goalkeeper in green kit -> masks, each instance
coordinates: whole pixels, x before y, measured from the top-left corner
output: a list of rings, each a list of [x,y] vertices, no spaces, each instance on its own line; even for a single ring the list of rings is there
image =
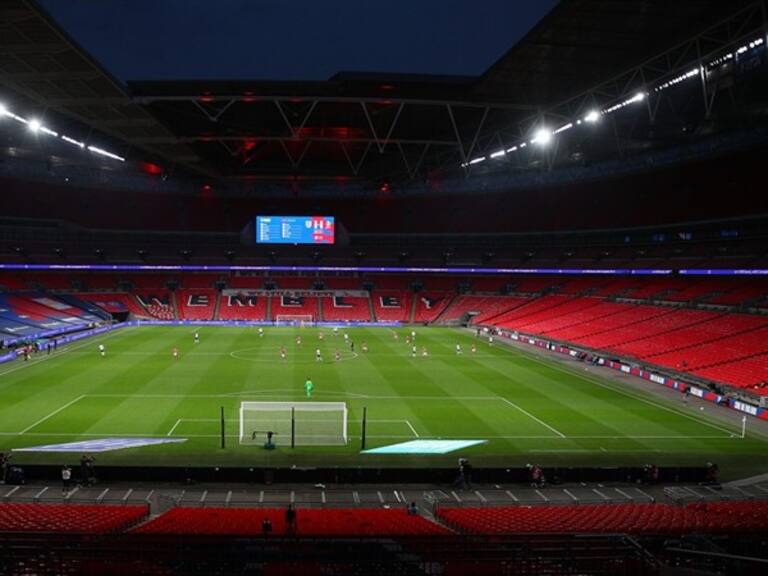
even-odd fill
[[[307,398],[311,399],[314,386],[311,380],[308,377],[304,385]]]

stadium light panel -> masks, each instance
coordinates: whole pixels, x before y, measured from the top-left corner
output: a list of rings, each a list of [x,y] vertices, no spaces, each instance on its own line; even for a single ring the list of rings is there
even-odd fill
[[[552,131],[546,128],[540,128],[535,134],[534,138],[531,141],[532,144],[536,144],[543,147],[547,146],[553,139],[553,135]]]
[[[28,123],[28,127],[31,131],[36,132],[41,128],[41,124],[39,120],[35,119],[31,119]]]
[[[61,135],[61,139],[69,143],[77,146],[81,148],[81,149],[85,148],[85,144],[82,142],[76,140],[65,135]]]
[[[44,126],[40,126],[39,129],[42,132],[46,134],[54,137],[58,137],[58,133]]]
[[[587,123],[596,123],[600,118],[600,112],[597,110],[590,110],[592,111],[588,112],[584,119]]]
[[[9,115],[8,109],[6,108],[4,104],[0,103],[0,117],[2,117],[8,115]]]
[[[123,162],[126,160],[124,158],[112,153],[97,147],[93,146],[87,146],[88,150],[96,154],[100,155]]]
[[[473,158],[475,159],[470,160],[469,165],[473,165],[484,161],[486,160],[486,157],[482,156],[484,157]]]
[[[497,158],[506,155],[507,152],[504,150],[500,150],[496,152],[495,152],[490,155],[490,158]]]

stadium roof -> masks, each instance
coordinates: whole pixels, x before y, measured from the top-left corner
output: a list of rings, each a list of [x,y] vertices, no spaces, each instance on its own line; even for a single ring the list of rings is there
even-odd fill
[[[355,179],[376,183],[460,174],[459,165],[467,163],[474,149],[487,148],[505,130],[519,130],[548,107],[595,86],[690,37],[743,6],[755,4],[746,0],[564,0],[480,78],[340,73],[325,82],[235,81],[132,82],[123,87],[58,27],[33,0],[7,0],[0,5],[0,81],[37,110],[55,112],[115,139],[139,158],[145,153],[169,166],[182,166],[199,173],[244,180]]]

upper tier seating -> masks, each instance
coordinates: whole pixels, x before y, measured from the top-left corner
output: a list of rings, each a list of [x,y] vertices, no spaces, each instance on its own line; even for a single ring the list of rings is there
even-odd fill
[[[405,509],[301,509],[297,511],[297,534],[303,536],[330,537],[401,536],[417,536],[448,535],[450,531],[420,516],[408,515]],[[211,535],[232,536],[257,536],[262,534],[262,521],[267,517],[271,521],[274,535],[285,535],[287,531],[283,510],[266,508],[262,509],[212,508],[175,508],[157,518],[133,530],[134,533],[149,534]]]
[[[123,531],[147,517],[149,511],[147,506],[75,505],[13,503],[0,503],[0,532],[38,532],[83,533],[91,534]]]

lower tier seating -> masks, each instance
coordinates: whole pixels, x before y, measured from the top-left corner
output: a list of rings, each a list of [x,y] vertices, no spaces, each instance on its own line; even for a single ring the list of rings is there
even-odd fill
[[[123,531],[143,520],[148,514],[148,507],[142,506],[73,505],[10,503],[0,503],[0,532],[41,532],[86,533],[90,534]]]
[[[405,509],[299,509],[296,518],[296,533],[302,536],[424,536],[451,534],[449,530],[420,516],[408,514]],[[133,530],[134,533],[152,534],[213,535],[253,536],[262,535],[262,523],[267,517],[272,525],[272,534],[280,536],[287,533],[284,510],[276,509],[195,508],[175,508],[157,518]]]
[[[768,502],[722,502],[714,504],[693,504],[683,507],[664,504],[635,504],[523,507],[479,508],[440,508],[437,515],[440,520],[462,531],[477,534],[554,533],[619,533],[642,534],[674,534],[695,531],[705,531],[709,533],[742,532],[768,529]]]

